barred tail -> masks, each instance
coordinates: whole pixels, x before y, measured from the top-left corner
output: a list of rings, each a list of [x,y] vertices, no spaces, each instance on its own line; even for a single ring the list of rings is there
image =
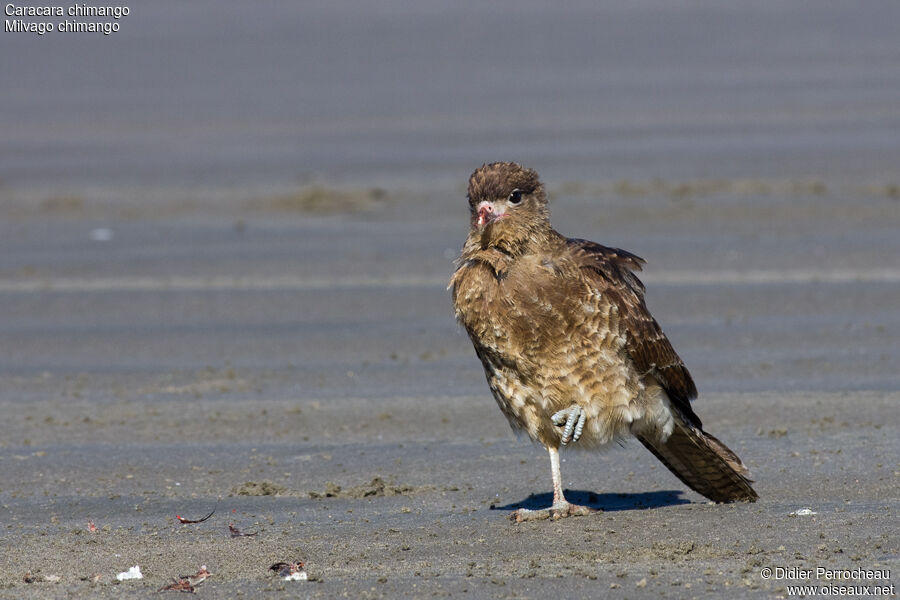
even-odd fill
[[[701,429],[684,422],[674,410],[675,425],[672,435],[663,443],[644,436],[637,436],[643,445],[651,452],[674,474],[693,490],[716,502],[755,501],[758,497],[751,484],[750,472],[738,456],[719,440]]]

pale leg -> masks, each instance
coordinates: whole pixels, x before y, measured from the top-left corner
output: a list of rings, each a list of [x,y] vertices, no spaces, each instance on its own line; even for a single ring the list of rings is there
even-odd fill
[[[551,470],[553,485],[553,508],[565,503],[566,503],[561,480],[561,473],[559,457],[559,453],[557,449],[553,448],[548,448],[550,456],[551,466]]]
[[[532,510],[521,508],[514,512],[511,519],[517,522],[532,520],[552,519],[556,520],[564,517],[586,515],[597,510],[590,507],[572,504],[565,499],[562,486],[559,453],[557,448],[548,448],[550,456],[553,485],[553,504],[549,509]]]

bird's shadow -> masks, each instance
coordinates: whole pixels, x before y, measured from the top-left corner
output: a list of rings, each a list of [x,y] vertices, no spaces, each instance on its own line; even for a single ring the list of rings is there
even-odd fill
[[[574,504],[582,505],[608,512],[628,510],[639,510],[686,504],[690,504],[690,500],[682,497],[683,492],[679,490],[666,490],[638,493],[605,493],[599,494],[592,492],[580,490],[564,490],[566,500]],[[490,510],[497,510],[514,511],[523,508],[532,510],[548,508],[553,503],[553,497],[551,493],[542,493],[537,495],[533,494],[520,501],[500,506],[492,505]]]

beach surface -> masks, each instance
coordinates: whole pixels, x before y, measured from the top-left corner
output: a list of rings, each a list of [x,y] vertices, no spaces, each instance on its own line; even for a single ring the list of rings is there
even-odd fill
[[[4,109],[0,116],[0,509],[0,598],[143,598],[204,564],[213,575],[195,590],[203,598],[286,597],[656,598],[789,597],[793,585],[860,585],[876,596],[900,581],[900,186],[900,46],[894,36],[900,9],[770,2],[744,7],[640,1],[626,6],[573,3],[552,11],[537,4],[437,8],[408,3],[265,5],[202,1],[135,6],[112,36],[0,33]],[[591,516],[516,524],[508,520],[515,508],[549,505],[551,486],[547,451],[513,435],[489,393],[480,364],[454,316],[446,286],[469,223],[464,186],[471,170],[489,160],[518,160],[539,170],[548,188],[553,224],[563,233],[626,249],[644,258],[648,305],[693,374],[701,393],[694,405],[706,428],[736,451],[754,472],[758,503],[715,506],[685,487],[635,441],[599,453],[563,452],[562,478],[569,497],[600,510]],[[309,581],[281,581],[269,565],[304,560]],[[136,564],[145,578],[120,582],[115,577]]]

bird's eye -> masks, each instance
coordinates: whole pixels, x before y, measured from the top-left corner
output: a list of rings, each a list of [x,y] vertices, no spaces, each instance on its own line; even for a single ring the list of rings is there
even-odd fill
[[[523,191],[517,188],[512,191],[509,196],[508,201],[512,204],[519,204],[522,200]]]

